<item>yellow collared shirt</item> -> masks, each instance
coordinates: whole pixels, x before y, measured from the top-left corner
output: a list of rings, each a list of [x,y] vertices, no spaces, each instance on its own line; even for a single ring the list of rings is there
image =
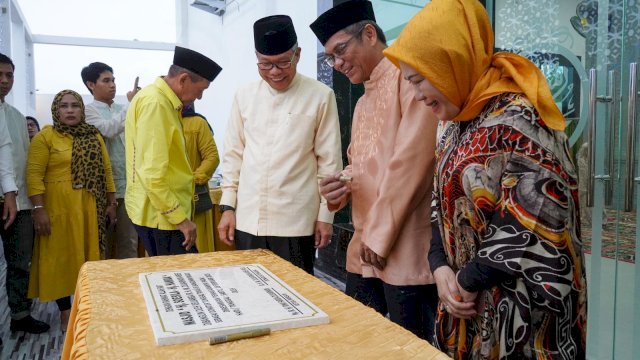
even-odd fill
[[[178,223],[191,218],[194,187],[193,176],[187,154],[181,116],[182,103],[163,78],[159,77],[154,83],[139,91],[132,101],[126,116],[125,127],[126,171],[127,186],[125,195],[126,209],[133,223],[138,225],[165,230],[175,230]]]

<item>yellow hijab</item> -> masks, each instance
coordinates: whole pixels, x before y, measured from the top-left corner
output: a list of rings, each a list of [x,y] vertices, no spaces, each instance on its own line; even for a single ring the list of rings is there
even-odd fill
[[[503,52],[493,54],[494,38],[486,11],[477,0],[433,0],[411,19],[394,43],[383,52],[398,67],[400,60],[413,68],[427,79],[453,103],[462,110],[453,120],[460,121],[471,120],[478,116],[488,101],[496,95],[509,92],[524,93],[538,111],[543,121],[549,128],[561,131],[565,129],[564,117],[556,105],[545,77],[535,65],[527,59],[516,54]]]

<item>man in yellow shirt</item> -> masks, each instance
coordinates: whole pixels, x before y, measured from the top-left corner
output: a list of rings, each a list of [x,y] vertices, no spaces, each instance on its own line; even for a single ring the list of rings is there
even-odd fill
[[[193,102],[201,98],[204,91],[219,73],[221,69],[214,61],[196,51],[176,46],[172,65],[166,76],[157,78],[155,82],[141,90],[133,99],[127,113],[125,124],[126,172],[127,183],[125,197],[126,208],[139,236],[143,239],[146,251],[151,256],[198,252],[194,246],[196,238],[196,226],[192,221],[192,204],[194,191],[193,176],[187,154],[182,125],[181,111],[184,104]]]
[[[222,217],[218,227],[220,239],[229,244],[235,243],[237,249],[266,248],[312,274],[315,248],[321,248],[327,245],[331,238],[333,217],[319,191],[319,180],[342,169],[340,135],[335,95],[329,87],[296,71],[301,51],[297,44],[297,38],[291,19],[285,15],[275,15],[258,20],[254,25],[254,37],[258,70],[262,80],[243,86],[236,92],[227,129],[224,147],[221,209]]]

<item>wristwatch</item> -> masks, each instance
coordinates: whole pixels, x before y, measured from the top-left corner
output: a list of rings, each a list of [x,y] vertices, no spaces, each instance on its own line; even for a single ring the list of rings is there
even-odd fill
[[[235,212],[235,208],[231,206],[227,205],[219,205],[219,209],[221,214],[222,214],[226,211],[230,210]]]

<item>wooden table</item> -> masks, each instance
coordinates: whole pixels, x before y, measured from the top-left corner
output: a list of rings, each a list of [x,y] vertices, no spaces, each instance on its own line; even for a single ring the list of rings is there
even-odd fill
[[[424,341],[370,309],[266,250],[251,250],[247,251],[231,251],[119,260],[94,261],[86,263],[80,272],[70,320],[63,351],[62,359],[448,359],[448,357]],[[137,274],[144,272],[178,269],[198,268],[253,263],[262,264],[298,292],[319,307],[330,316],[331,324],[278,331],[267,336],[211,346],[206,342],[200,342],[160,347],[156,346]]]

